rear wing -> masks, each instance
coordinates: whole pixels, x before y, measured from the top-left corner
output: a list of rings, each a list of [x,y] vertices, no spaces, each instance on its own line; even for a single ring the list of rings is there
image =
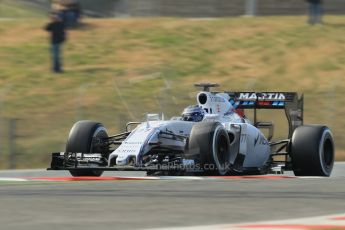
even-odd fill
[[[294,130],[299,126],[303,125],[303,94],[299,97],[298,93],[294,92],[226,92],[230,97],[230,101],[236,109],[254,109],[254,124],[257,124],[257,109],[284,109],[288,121],[289,127],[289,133],[288,137],[291,138]]]

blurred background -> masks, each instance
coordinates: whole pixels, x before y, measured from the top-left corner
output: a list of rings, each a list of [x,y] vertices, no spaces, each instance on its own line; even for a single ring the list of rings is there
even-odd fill
[[[304,122],[327,124],[333,131],[337,148],[336,160],[345,160],[345,121],[343,117],[345,113],[345,0],[324,1],[323,25],[308,25],[308,6],[306,1],[300,0],[90,0],[0,0],[0,168],[43,168],[49,166],[51,152],[64,151],[66,140],[70,129],[77,120],[87,119],[102,122],[110,133],[122,132],[129,121],[142,121],[145,113],[164,113],[167,118],[180,114],[186,105],[195,104],[197,90],[192,84],[199,82],[212,82],[221,84],[219,90],[234,91],[296,91],[304,95],[305,101]],[[49,21],[48,14],[52,10],[74,15],[68,22],[67,39],[62,48],[64,74],[53,74],[51,70],[49,35],[43,28]],[[260,111],[259,118],[263,120],[274,120],[276,138],[286,137],[287,131],[285,115],[280,111]]]

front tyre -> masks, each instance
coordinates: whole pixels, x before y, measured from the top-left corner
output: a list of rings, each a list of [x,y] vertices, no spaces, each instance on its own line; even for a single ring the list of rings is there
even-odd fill
[[[188,145],[188,149],[189,154],[194,155],[199,154],[200,158],[200,167],[204,171],[206,175],[227,175],[229,172],[230,146],[229,136],[223,125],[217,122],[200,122],[202,123],[195,124],[192,129]]]
[[[296,176],[322,176],[329,177],[332,171],[334,162],[334,144],[333,137],[331,132],[327,126],[317,125],[306,125],[298,127],[294,132],[291,141],[291,155],[293,171]]]
[[[66,152],[81,153],[100,153],[103,151],[92,144],[95,138],[99,138],[108,137],[107,131],[101,123],[85,120],[76,122],[70,131],[66,146]],[[97,176],[97,177],[102,175],[103,171],[99,170],[80,170],[76,169],[74,170],[70,170],[71,176]]]

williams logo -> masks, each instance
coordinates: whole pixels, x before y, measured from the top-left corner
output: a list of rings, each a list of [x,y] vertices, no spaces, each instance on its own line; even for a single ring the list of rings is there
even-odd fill
[[[243,100],[277,100],[282,101],[286,100],[286,98],[284,94],[282,93],[240,93],[238,99]]]

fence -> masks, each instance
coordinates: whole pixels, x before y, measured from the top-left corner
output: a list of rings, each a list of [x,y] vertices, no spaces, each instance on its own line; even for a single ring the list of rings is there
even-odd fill
[[[2,162],[1,161],[0,167],[4,168],[15,169],[17,165],[17,161],[16,156],[17,158],[16,139],[18,138],[16,130],[17,126],[18,119],[14,119],[14,118],[9,119],[1,118],[0,121],[0,148],[1,156],[0,158]],[[8,154],[3,154],[6,153]]]
[[[166,16],[189,17],[220,17],[246,15],[301,15],[306,13],[307,6],[305,0],[218,0],[98,0],[96,5],[94,0],[79,0],[85,10],[101,16],[113,16],[117,17],[126,16],[142,17],[149,16]],[[345,14],[345,0],[327,0],[329,1],[324,1],[325,11],[328,14]]]
[[[305,0],[96,0],[79,0],[83,10],[87,15],[97,17],[152,17],[156,16],[187,17],[223,17],[245,15],[301,15],[306,13],[307,7]],[[328,14],[345,14],[345,0],[325,0],[324,3],[325,12]],[[34,5],[40,8],[49,9],[51,0],[16,0],[26,4]]]

